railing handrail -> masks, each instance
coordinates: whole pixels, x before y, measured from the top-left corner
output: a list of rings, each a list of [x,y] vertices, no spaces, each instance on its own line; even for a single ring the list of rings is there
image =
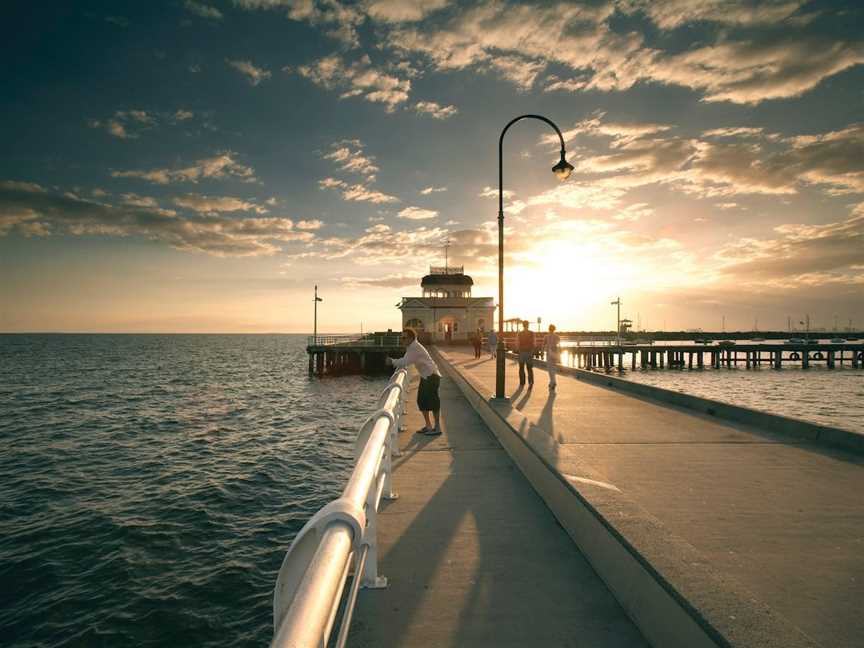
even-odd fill
[[[361,427],[355,446],[355,466],[341,497],[327,504],[309,520],[294,540],[286,555],[278,576],[274,593],[274,648],[320,647],[327,645],[342,597],[352,559],[355,565],[354,580],[343,615],[337,645],[344,645],[352,615],[358,587],[386,587],[386,579],[378,575],[377,510],[381,497],[396,498],[391,486],[392,456],[398,455],[398,435],[406,398],[407,370],[396,370],[378,401],[379,407]]]

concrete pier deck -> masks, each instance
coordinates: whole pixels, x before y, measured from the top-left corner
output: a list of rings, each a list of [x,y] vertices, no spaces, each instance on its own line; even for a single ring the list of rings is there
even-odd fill
[[[535,646],[616,648],[648,646],[640,633],[477,414],[448,377],[442,378],[443,435],[435,438],[413,434],[423,423],[414,403],[417,381],[414,375],[407,417],[408,430],[399,435],[403,455],[395,459],[394,483],[399,499],[382,503],[379,521],[380,572],[389,578],[388,589],[361,591],[347,645],[375,647],[430,647]]]
[[[487,402],[494,389],[494,362],[486,356],[476,361],[471,353],[447,349],[439,354],[462,379],[461,388],[477,393],[475,408],[485,407],[553,470],[603,523],[611,535],[641,560],[646,572],[687,609],[716,645],[864,647],[864,457],[812,444],[621,393],[559,374],[557,393],[549,393],[547,371],[535,368],[536,384],[533,390],[519,389],[516,362],[507,360],[507,388],[510,404]]]

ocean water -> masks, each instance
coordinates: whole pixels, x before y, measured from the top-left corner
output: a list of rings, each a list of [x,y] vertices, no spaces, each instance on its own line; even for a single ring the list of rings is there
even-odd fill
[[[736,369],[672,370],[638,370],[625,372],[624,378],[662,388],[729,403],[754,409],[864,434],[864,369],[853,369],[847,366],[830,370],[822,366],[812,366],[807,370],[790,366],[777,371],[764,366],[757,370],[748,370],[740,366]]]
[[[764,364],[758,369],[746,369],[743,362],[732,368],[676,369],[640,369],[630,370],[630,355],[625,356],[625,370],[620,377],[661,388],[719,401],[864,434],[864,366],[854,370],[849,363],[828,370],[824,364],[815,364],[805,371],[796,363],[783,364],[783,369],[777,371]],[[570,360],[565,350],[563,361],[568,364]]]
[[[350,473],[354,438],[363,418],[370,412],[387,378],[353,377],[320,380],[306,375],[305,337],[277,335],[0,335],[0,643],[6,647],[65,646],[263,646],[271,640],[272,588],[287,547],[306,519],[326,502],[338,496]]]

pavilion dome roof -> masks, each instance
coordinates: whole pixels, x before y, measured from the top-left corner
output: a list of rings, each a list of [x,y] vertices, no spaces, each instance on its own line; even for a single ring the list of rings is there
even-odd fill
[[[421,287],[448,286],[473,286],[473,280],[470,276],[463,274],[428,274],[421,279]]]

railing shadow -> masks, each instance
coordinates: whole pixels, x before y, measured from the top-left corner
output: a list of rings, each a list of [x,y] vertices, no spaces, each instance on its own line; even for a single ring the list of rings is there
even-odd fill
[[[429,443],[427,439],[410,439],[394,475],[403,493],[407,487],[404,471],[408,469],[411,487],[435,490],[418,512],[413,516],[383,557],[383,565],[398,565],[401,578],[408,578],[413,586],[400,589],[395,611],[361,598],[363,625],[355,636],[358,645],[381,645],[369,640],[377,631],[388,636],[387,644],[417,643],[420,637],[413,635],[418,616],[430,607],[443,605],[438,597],[446,597],[447,605],[458,606],[458,620],[445,622],[453,631],[447,638],[445,630],[424,639],[432,646],[481,646],[505,637],[508,644],[531,645],[536,629],[561,627],[560,607],[541,604],[544,594],[526,600],[527,585],[559,581],[563,569],[567,574],[565,589],[572,588],[560,601],[574,614],[589,614],[597,595],[581,597],[577,594],[590,585],[596,590],[605,589],[564,532],[537,534],[537,526],[545,522],[558,531],[547,508],[517,472],[501,469],[513,463],[497,444],[480,417],[462,397],[454,383],[446,376],[442,381],[442,424],[447,444],[438,452],[420,453]],[[555,438],[551,423],[556,394],[547,395],[539,425],[527,430],[529,436],[542,434],[546,442]],[[586,628],[585,645],[606,645],[608,628]],[[540,562],[519,560],[528,546],[532,555],[545,556]],[[468,588],[452,574],[472,574]],[[442,468],[440,452],[449,451],[450,463]],[[546,396],[528,391],[522,400]],[[642,645],[636,632],[631,645]],[[458,545],[460,550],[448,552],[449,547]],[[399,524],[398,519],[390,519],[387,524]]]

